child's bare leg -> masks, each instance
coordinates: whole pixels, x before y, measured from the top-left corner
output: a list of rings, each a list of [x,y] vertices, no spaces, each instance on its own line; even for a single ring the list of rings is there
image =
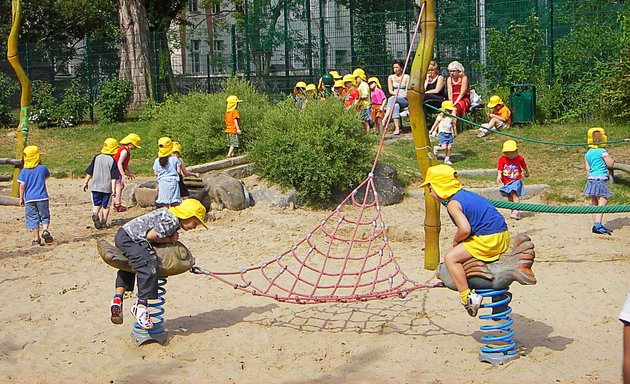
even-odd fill
[[[109,214],[110,212],[110,207],[106,207],[108,208],[102,208],[102,221],[105,225],[107,223]]]
[[[607,198],[600,196],[591,196],[592,201],[592,205],[597,206],[603,206],[607,205]],[[597,213],[593,215],[594,223],[602,223],[603,219],[603,213]]]
[[[124,184],[121,179],[121,181],[120,182],[116,182],[115,187],[115,192],[116,194],[114,198],[114,202],[113,202],[115,206],[121,205],[122,201],[122,192],[124,188]]]
[[[394,132],[392,133],[397,134],[401,133],[400,132],[400,129],[401,119],[395,118],[394,119]]]
[[[466,304],[469,291],[469,287],[463,265],[464,262],[472,257],[464,247],[463,244],[460,243],[446,254],[444,259],[444,263],[460,295],[462,303]]]
[[[34,241],[40,241],[40,238],[39,229],[32,229],[31,231],[33,238]]]
[[[234,147],[232,146],[230,146],[228,150],[227,157],[228,158],[229,158],[233,157],[234,151]]]
[[[445,156],[448,157],[450,157],[452,149],[452,146],[450,144],[446,144],[446,152]]]

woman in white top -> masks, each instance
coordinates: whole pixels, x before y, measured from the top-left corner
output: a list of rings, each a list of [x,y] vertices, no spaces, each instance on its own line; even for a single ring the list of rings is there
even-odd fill
[[[403,74],[403,62],[400,60],[394,60],[393,65],[393,74],[389,75],[388,80],[388,90],[391,96],[388,98],[386,115],[384,117],[384,121],[387,121],[390,116],[394,121],[395,128],[393,134],[396,135],[400,134],[400,128],[401,118],[400,113],[401,109],[407,108],[409,104],[407,100],[407,90],[410,80],[410,76],[407,74]]]

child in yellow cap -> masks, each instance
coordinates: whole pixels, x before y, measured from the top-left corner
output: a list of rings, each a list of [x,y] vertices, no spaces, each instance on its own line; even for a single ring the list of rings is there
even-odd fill
[[[588,129],[587,136],[587,140],[589,148],[585,155],[585,165],[588,176],[587,184],[584,189],[584,195],[591,198],[591,205],[596,206],[605,206],[609,200],[613,195],[606,184],[608,177],[608,169],[614,166],[614,159],[610,155],[605,148],[607,137],[604,129],[599,127]],[[612,235],[612,231],[602,225],[603,213],[595,213],[593,217],[594,224],[591,231],[596,234],[605,234]]]
[[[495,130],[510,126],[511,112],[498,95],[492,95],[487,106],[487,107],[492,109],[487,115],[490,120],[486,123],[482,124],[477,137],[480,138],[484,137],[489,134],[489,130]]]
[[[242,132],[240,121],[240,115],[238,109],[238,103],[243,102],[237,96],[231,95],[226,100],[227,103],[225,117],[225,121],[226,127],[225,132],[227,136],[228,148],[227,158],[234,157],[235,149],[240,147],[239,136]]]
[[[429,133],[432,136],[438,136],[438,145],[433,147],[434,154],[436,157],[440,150],[445,150],[445,154],[444,163],[448,165],[452,165],[450,158],[453,142],[454,144],[454,139],[457,135],[456,124],[457,121],[455,117],[447,115],[445,114],[455,115],[456,108],[450,100],[446,100],[442,102],[441,111],[436,118],[432,127]]]
[[[140,148],[141,140],[140,136],[134,133],[130,133],[119,142],[120,146],[114,156],[114,158],[117,163],[119,173],[119,177],[116,184],[116,188],[113,195],[114,199],[113,205],[115,210],[118,212],[125,212],[128,208],[122,205],[122,194],[125,184],[125,175],[127,180],[131,180],[136,177],[129,166],[129,162],[131,157],[131,151]]]
[[[156,207],[169,207],[174,206],[182,202],[181,193],[179,186],[179,181],[181,169],[178,157],[173,154],[175,146],[170,137],[163,137],[158,140],[158,158],[154,159],[153,170],[157,178],[158,188],[158,195],[156,202]]]
[[[111,321],[115,324],[123,324],[123,296],[125,291],[133,291],[136,278],[138,287],[136,304],[130,309],[140,327],[150,330],[153,326],[147,306],[147,301],[158,297],[157,255],[154,249],[153,244],[177,243],[179,236],[178,232],[181,228],[186,231],[194,229],[200,225],[207,229],[205,222],[206,209],[197,199],[189,198],[176,207],[157,209],[130,221],[121,227],[115,235],[115,244],[130,261],[135,273],[117,270],[116,287],[115,294],[110,306]]]
[[[529,173],[527,165],[523,157],[518,152],[517,143],[513,140],[506,140],[503,145],[502,150],[502,156],[499,157],[497,167],[497,183],[504,185],[498,190],[503,197],[507,197],[509,201],[519,203],[521,196],[525,195],[525,189],[522,180],[522,176],[529,177]],[[517,210],[511,211],[511,219],[521,220],[521,213]]]
[[[19,197],[20,205],[25,206],[25,226],[33,235],[32,245],[42,245],[53,242],[53,238],[49,231],[50,219],[49,202],[49,198],[46,187],[46,179],[50,177],[50,173],[46,166],[42,165],[40,158],[39,147],[31,145],[23,149],[24,159],[23,157],[24,165],[18,176],[17,181],[19,185]],[[40,237],[40,225],[43,229],[42,233],[43,243]]]
[[[84,172],[86,175],[83,187],[83,192],[87,191],[90,180],[93,180],[90,188],[92,204],[92,220],[96,229],[108,228],[107,222],[110,210],[110,200],[115,192],[116,182],[120,177],[118,165],[114,158],[119,148],[119,142],[113,138],[107,138],[104,143],[100,153],[94,157],[89,165]]]
[[[452,244],[453,248],[448,251],[444,258],[444,263],[453,281],[459,292],[461,301],[470,316],[475,317],[481,305],[482,297],[475,292],[470,290],[463,266],[464,262],[472,258],[487,262],[497,261],[508,248],[510,243],[510,237],[505,219],[485,198],[462,188],[453,168],[444,164],[428,167],[424,181],[421,185],[427,187],[431,196],[440,203],[446,201],[449,215],[457,228]]]

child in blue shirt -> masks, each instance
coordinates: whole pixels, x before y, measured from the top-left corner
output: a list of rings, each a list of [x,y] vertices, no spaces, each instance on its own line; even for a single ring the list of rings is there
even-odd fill
[[[475,317],[481,305],[482,297],[475,292],[470,290],[463,266],[464,262],[472,258],[487,262],[497,261],[508,248],[510,243],[510,237],[505,220],[501,214],[483,197],[472,192],[465,190],[457,179],[453,168],[444,164],[428,167],[424,181],[421,186],[427,186],[432,197],[439,202],[447,201],[447,210],[457,229],[452,244],[453,248],[444,256],[444,263],[453,281],[459,292],[461,301],[470,316]]]
[[[49,203],[49,198],[46,187],[46,179],[50,177],[50,173],[46,166],[41,164],[40,153],[37,146],[31,145],[24,148],[24,166],[18,176],[20,205],[25,206],[25,226],[27,230],[30,230],[33,236],[32,245],[44,245],[44,243],[52,243],[54,240],[49,231],[50,218]],[[43,230],[41,235],[43,242],[40,237],[40,225]]]
[[[175,206],[181,203],[182,201],[179,185],[179,178],[181,170],[179,159],[173,155],[174,147],[172,140],[167,137],[161,137],[158,142],[158,158],[155,159],[153,166],[154,173],[157,177],[158,187],[158,196],[156,202],[156,206],[161,207],[167,207]]]
[[[591,205],[596,206],[605,206],[609,198],[613,196],[606,184],[608,177],[608,168],[614,166],[614,160],[604,148],[607,137],[604,128],[595,127],[588,130],[587,136],[587,140],[589,148],[585,155],[585,165],[588,177],[588,180],[584,190],[584,195],[591,198]],[[602,225],[603,213],[595,213],[593,217],[594,224],[591,231],[596,234],[605,234],[612,235],[612,231],[606,228]]]

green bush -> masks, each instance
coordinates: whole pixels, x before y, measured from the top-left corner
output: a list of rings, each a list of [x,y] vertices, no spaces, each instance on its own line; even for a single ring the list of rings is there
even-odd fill
[[[97,103],[101,113],[101,121],[105,123],[120,122],[124,120],[127,113],[127,107],[132,95],[132,83],[127,80],[119,80],[115,78],[112,78],[103,82],[100,87]]]
[[[169,96],[163,104],[151,106],[151,111],[142,116],[153,119],[159,134],[171,137],[175,141],[182,143],[184,160],[190,164],[199,163],[225,156],[227,152],[224,120],[226,105],[226,99],[228,95],[237,95],[243,102],[239,104],[239,110],[241,117],[241,126],[243,133],[241,137],[241,151],[247,148],[250,143],[255,139],[255,127],[262,113],[270,108],[270,103],[267,96],[257,93],[251,83],[233,78],[227,80],[223,86],[225,91],[216,94],[194,93],[188,95],[175,97]]]
[[[88,101],[79,82],[76,79],[71,82],[70,86],[66,89],[62,103],[59,105],[58,114],[59,118],[58,125],[62,127],[70,127],[75,126],[83,122],[83,119],[88,106]]]
[[[12,115],[12,109],[10,99],[13,95],[19,91],[18,85],[10,78],[4,74],[0,73],[0,127],[8,126],[14,122],[14,119]]]
[[[31,121],[36,124],[41,128],[56,126],[58,113],[57,112],[58,101],[54,95],[54,91],[53,87],[50,83],[36,80],[32,82],[32,112],[30,116]]]
[[[364,133],[361,120],[355,112],[343,110],[340,104],[332,100],[325,102],[309,102],[301,113],[296,110],[292,100],[286,99],[265,113],[256,127],[256,140],[250,152],[251,159],[256,163],[257,172],[282,186],[295,188],[299,195],[309,204],[318,206],[332,202],[337,194],[349,191],[366,177],[373,159],[373,138]]]

